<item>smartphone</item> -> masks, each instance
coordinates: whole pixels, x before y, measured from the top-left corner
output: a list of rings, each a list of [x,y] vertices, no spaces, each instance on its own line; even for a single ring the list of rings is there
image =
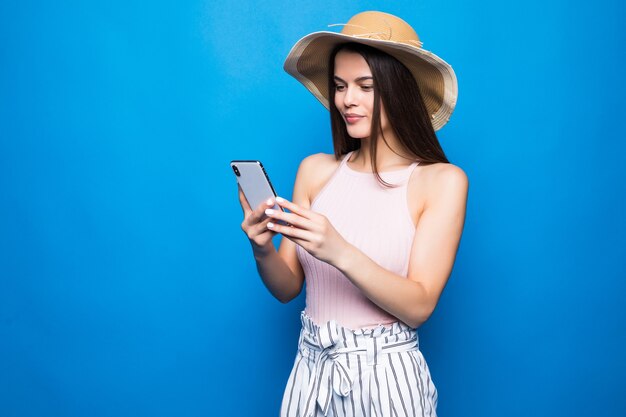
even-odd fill
[[[277,194],[261,162],[257,160],[232,160],[230,163],[231,168],[252,210],[254,210],[263,202],[270,198],[275,198]],[[272,209],[285,211],[282,207],[275,203]],[[281,220],[276,220],[276,223],[284,225],[291,225]]]

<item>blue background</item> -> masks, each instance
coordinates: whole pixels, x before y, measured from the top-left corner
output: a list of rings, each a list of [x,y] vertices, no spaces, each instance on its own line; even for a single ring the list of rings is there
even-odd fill
[[[466,224],[454,271],[434,315],[420,330],[422,348],[439,391],[440,416],[626,416],[624,345],[626,341],[626,314],[623,306],[626,276],[624,125],[625,6],[619,1],[429,2],[294,2],[240,0],[236,2],[109,1],[1,2],[0,10],[0,416],[276,416],[295,353],[304,293],[286,306],[273,299],[258,277],[248,241],[240,228],[242,218],[235,179],[228,164],[231,159],[261,159],[280,195],[290,198],[298,164],[307,154],[332,151],[328,113],[303,87],[281,70],[284,58],[297,39],[332,23],[344,23],[356,12],[374,9],[399,15],[412,24],[428,48],[454,66],[460,84],[456,112],[438,136],[451,161],[465,170],[471,182]]]

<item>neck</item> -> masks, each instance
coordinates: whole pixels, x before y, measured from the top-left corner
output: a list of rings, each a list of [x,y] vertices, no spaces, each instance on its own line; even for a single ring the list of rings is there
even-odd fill
[[[383,171],[397,167],[406,165],[413,162],[413,158],[407,154],[402,145],[394,138],[390,138],[389,135],[385,135],[388,145],[379,136],[377,146],[376,163],[378,171]],[[361,141],[361,147],[353,152],[349,162],[360,171],[374,171],[371,163],[370,138],[363,138]]]

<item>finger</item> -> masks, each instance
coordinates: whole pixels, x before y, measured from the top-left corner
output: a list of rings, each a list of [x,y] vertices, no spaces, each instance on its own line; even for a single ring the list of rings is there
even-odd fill
[[[304,248],[307,250],[306,247],[308,243],[307,241],[293,237],[287,235],[283,235],[283,237],[290,240],[291,241]]]
[[[307,219],[313,220],[316,215],[316,213],[312,211],[298,205],[288,200],[281,197],[276,197],[276,203],[280,206],[286,208],[292,212],[297,214]]]
[[[269,217],[278,220],[282,220],[292,225],[305,230],[310,231],[315,230],[314,228],[315,224],[310,220],[303,217],[295,213],[289,213],[278,210],[270,209],[266,209],[265,214]]]
[[[262,223],[260,223],[255,226],[255,228],[253,236],[257,236],[261,237],[267,234],[268,234],[272,237],[273,237],[278,233],[274,231],[268,228],[267,228],[266,224]]]
[[[257,236],[261,236],[265,233],[269,233],[272,237],[277,234],[277,232],[267,227],[267,224],[273,219],[269,218],[267,218],[253,226],[253,235]]]
[[[274,222],[269,222],[267,225],[268,229],[272,230],[283,235],[287,237],[292,238],[298,239],[305,242],[310,242],[314,236],[314,234],[306,230],[291,226],[286,226],[278,224]]]
[[[269,199],[264,201],[257,206],[253,212],[251,218],[251,220],[255,222],[259,222],[263,220],[266,216],[265,211],[268,207],[272,207],[274,204],[273,199]]]
[[[239,193],[239,199],[245,216],[246,215],[247,216],[249,212],[253,211],[252,210],[239,184],[236,185],[238,185]]]

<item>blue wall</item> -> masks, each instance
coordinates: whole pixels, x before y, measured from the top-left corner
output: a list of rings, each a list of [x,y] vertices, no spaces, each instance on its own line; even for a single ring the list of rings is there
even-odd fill
[[[625,382],[626,313],[622,303],[626,289],[625,154],[626,129],[623,122],[625,6],[619,1],[435,2],[292,2],[242,0],[235,2],[27,2],[0,2],[0,416],[276,416],[295,353],[303,296],[284,306],[271,297],[260,281],[241,222],[236,183],[227,163],[232,159],[261,159],[280,194],[290,198],[299,160],[314,152],[332,152],[327,111],[299,84],[282,71],[282,63],[294,41],[331,23],[344,23],[357,11],[376,9],[400,15],[417,29],[425,46],[455,66],[460,88],[458,105],[450,123],[438,135],[450,159],[469,174],[470,188],[466,226],[453,274],[432,319],[421,328],[421,345],[439,391],[440,416],[626,416]]]

